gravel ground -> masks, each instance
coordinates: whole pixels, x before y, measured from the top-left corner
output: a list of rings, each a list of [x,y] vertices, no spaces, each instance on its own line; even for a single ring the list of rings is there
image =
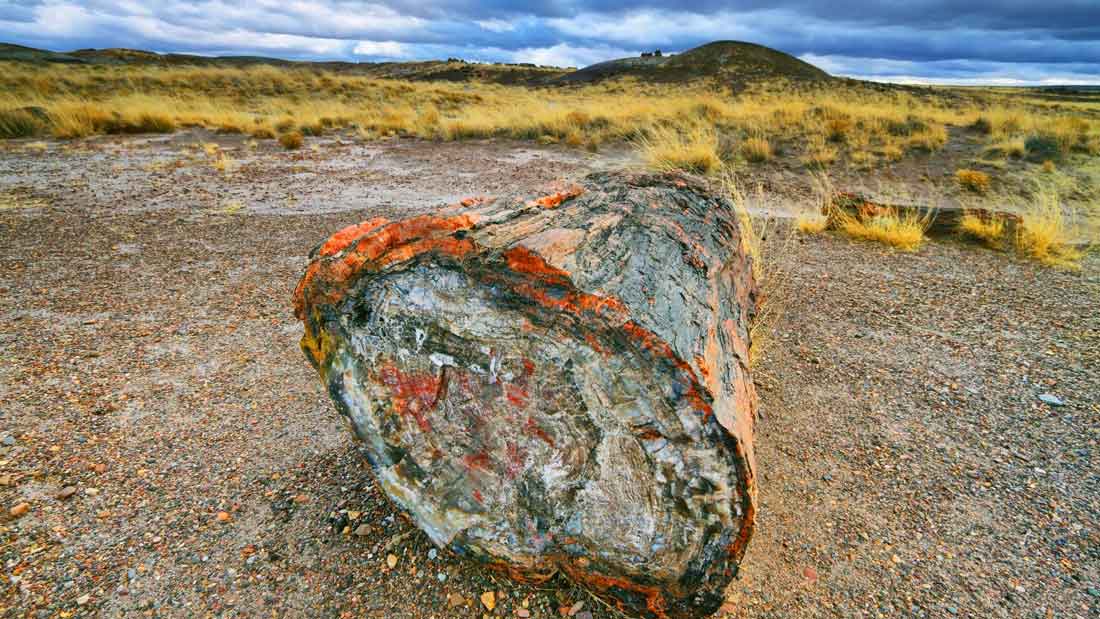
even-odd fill
[[[229,173],[214,169],[218,157],[189,146],[213,137],[185,132],[162,139],[104,139],[37,150],[14,142],[0,152],[0,507],[0,617],[383,617],[387,618],[617,616],[585,593],[557,580],[541,588],[518,586],[437,550],[378,493],[365,462],[298,349],[299,327],[288,301],[310,248],[332,231],[371,215],[406,216],[467,195],[509,191],[627,161],[626,153],[587,154],[515,143],[430,144],[405,140],[366,146],[331,140],[292,154],[218,137]],[[980,248],[938,241],[910,256],[828,235],[800,238],[776,256],[790,276],[783,313],[757,371],[762,411],[757,438],[761,507],[756,537],[722,614],[734,617],[1100,617],[1100,261],[1094,253],[1079,274],[1054,271]]]

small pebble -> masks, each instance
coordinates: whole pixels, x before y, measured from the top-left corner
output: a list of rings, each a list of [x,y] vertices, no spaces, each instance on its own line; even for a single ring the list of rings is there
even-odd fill
[[[24,515],[28,512],[30,508],[29,504],[25,502],[21,502],[10,508],[9,512],[11,517],[16,518],[22,517]]]

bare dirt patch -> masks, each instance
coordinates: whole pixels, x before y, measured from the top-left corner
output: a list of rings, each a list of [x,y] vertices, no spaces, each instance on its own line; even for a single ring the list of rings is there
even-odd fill
[[[560,582],[542,589],[519,586],[432,547],[374,488],[368,467],[297,347],[301,328],[289,310],[289,298],[311,247],[337,229],[372,215],[406,216],[470,195],[510,192],[629,160],[625,153],[588,154],[507,142],[437,144],[404,139],[366,145],[327,140],[316,150],[285,152],[267,142],[252,150],[244,140],[187,132],[164,138],[103,139],[0,152],[0,182],[22,207],[0,210],[0,503],[1,616],[53,616],[62,611],[91,616],[477,617],[488,612],[478,597],[495,590],[495,616],[553,617],[583,601],[575,616],[614,617],[594,599]],[[793,279],[789,308],[757,373],[763,414],[757,436],[762,511],[742,577],[729,588],[729,615],[739,617],[1090,617],[1100,605],[1100,505],[1096,461],[1100,436],[1100,278],[1094,253],[1078,273],[1059,272],[976,247],[947,242],[929,243],[913,255],[826,235],[801,238],[783,259]],[[227,174],[214,168],[205,152],[185,145],[213,141],[234,160]],[[30,505],[24,516],[7,515],[21,501]]]

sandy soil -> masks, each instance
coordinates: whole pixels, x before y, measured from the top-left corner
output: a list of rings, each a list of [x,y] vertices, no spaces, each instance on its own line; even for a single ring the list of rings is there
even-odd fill
[[[500,193],[630,162],[626,151],[595,154],[517,143],[430,144],[408,139],[364,146],[331,138],[295,154],[219,136],[230,173],[216,171],[213,156],[187,146],[215,137],[185,132],[169,138],[99,139],[38,150],[12,142],[0,154],[0,378],[0,617],[500,617],[616,616],[594,599],[558,580],[539,589],[512,584],[433,548],[373,487],[367,466],[297,347],[300,329],[288,301],[310,248],[333,231],[371,215],[408,216],[469,195]],[[828,235],[798,238],[775,254],[790,276],[782,315],[757,374],[762,412],[757,439],[762,510],[741,578],[731,585],[724,615],[736,617],[1100,617],[1100,262],[1094,253],[1080,273],[1058,272],[981,248],[935,241],[913,256]],[[477,598],[495,590],[497,607],[490,613]],[[7,510],[25,501],[27,513],[13,518]],[[1043,393],[1059,398],[1061,407],[1041,402]]]

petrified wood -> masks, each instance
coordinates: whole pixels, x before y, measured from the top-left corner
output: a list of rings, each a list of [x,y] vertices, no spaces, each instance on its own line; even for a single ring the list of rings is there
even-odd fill
[[[885,215],[915,218],[926,222],[925,234],[935,237],[959,236],[961,219],[966,215],[971,215],[987,223],[996,219],[1005,225],[1005,238],[1013,238],[1016,234],[1021,219],[1018,215],[1003,211],[994,211],[983,208],[947,208],[943,209],[920,205],[907,205],[883,203],[859,194],[847,192],[836,192],[830,204],[823,207],[822,212],[829,217],[829,227],[837,228],[837,215],[865,219]]]
[[[560,571],[627,611],[647,617],[697,617],[715,612],[737,570],[753,528],[755,505],[753,445],[754,389],[748,373],[749,326],[756,308],[757,292],[732,205],[684,177],[602,174],[536,199],[468,199],[435,215],[390,222],[379,217],[341,230],[317,248],[295,294],[295,311],[306,327],[301,346],[367,451],[380,486],[437,544],[526,581],[543,581]]]

